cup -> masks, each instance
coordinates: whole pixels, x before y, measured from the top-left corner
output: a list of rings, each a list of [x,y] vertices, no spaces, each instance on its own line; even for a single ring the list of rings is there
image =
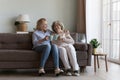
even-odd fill
[[[57,40],[59,36],[60,35],[54,34],[53,40]]]
[[[49,38],[50,41],[54,40],[53,39],[53,35],[50,35]]]

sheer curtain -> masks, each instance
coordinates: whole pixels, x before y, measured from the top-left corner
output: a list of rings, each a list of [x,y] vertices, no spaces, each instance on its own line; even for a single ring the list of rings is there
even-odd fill
[[[76,29],[77,32],[86,34],[86,0],[78,0],[77,14],[77,29],[76,27],[77,31]]]
[[[108,59],[112,61],[120,64],[120,0],[103,0],[103,18],[102,22],[103,20],[102,33],[102,45],[104,52],[108,53]]]

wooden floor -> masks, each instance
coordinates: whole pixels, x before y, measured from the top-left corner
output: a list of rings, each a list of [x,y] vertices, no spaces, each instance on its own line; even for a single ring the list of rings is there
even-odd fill
[[[27,71],[23,70],[17,71],[19,72],[13,71],[0,71],[0,80],[120,80],[120,65],[108,62],[108,72],[106,72],[105,67],[104,61],[102,60],[100,60],[100,66],[99,70],[98,67],[96,73],[94,72],[93,61],[92,59],[92,66],[86,68],[86,71],[84,73],[80,73],[80,76],[76,77],[77,76],[68,76],[62,75],[58,77],[55,77],[54,74],[47,74],[41,77],[37,76],[37,69],[36,71],[34,70],[35,71],[31,70]]]
[[[96,66],[97,70],[96,68],[96,73],[94,72],[93,59],[92,62],[92,67],[88,67],[86,70],[86,71],[87,72],[80,74],[85,76],[86,74],[88,78],[90,75],[90,77],[94,77],[94,79],[92,80],[120,80],[120,65],[114,63],[108,62],[108,72],[106,72],[105,64],[104,60],[100,60],[100,66],[99,70]],[[89,79],[87,80],[91,80],[93,79]]]

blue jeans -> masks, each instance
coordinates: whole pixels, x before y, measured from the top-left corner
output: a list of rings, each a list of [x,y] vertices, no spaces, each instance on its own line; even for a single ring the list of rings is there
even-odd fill
[[[52,54],[54,61],[55,68],[59,68],[59,55],[57,46],[54,44],[45,44],[47,45],[42,45],[35,48],[34,50],[37,52],[41,52],[42,50],[42,54],[40,62],[40,67],[44,68],[46,62],[48,58],[50,53]]]

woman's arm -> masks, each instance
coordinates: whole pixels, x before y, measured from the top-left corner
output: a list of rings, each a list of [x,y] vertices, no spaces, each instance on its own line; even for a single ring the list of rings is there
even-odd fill
[[[65,37],[61,40],[64,42],[70,44],[74,44],[74,41],[70,34],[71,33],[67,30],[64,30],[65,36],[64,34]]]
[[[50,39],[49,38],[47,35],[45,38],[41,39],[38,38],[37,34],[33,33],[32,40],[33,38],[33,45],[35,45],[40,44],[46,40]]]
[[[74,41],[70,34],[66,34],[65,37],[64,39],[63,37],[63,41],[66,43],[70,44],[74,44]]]

